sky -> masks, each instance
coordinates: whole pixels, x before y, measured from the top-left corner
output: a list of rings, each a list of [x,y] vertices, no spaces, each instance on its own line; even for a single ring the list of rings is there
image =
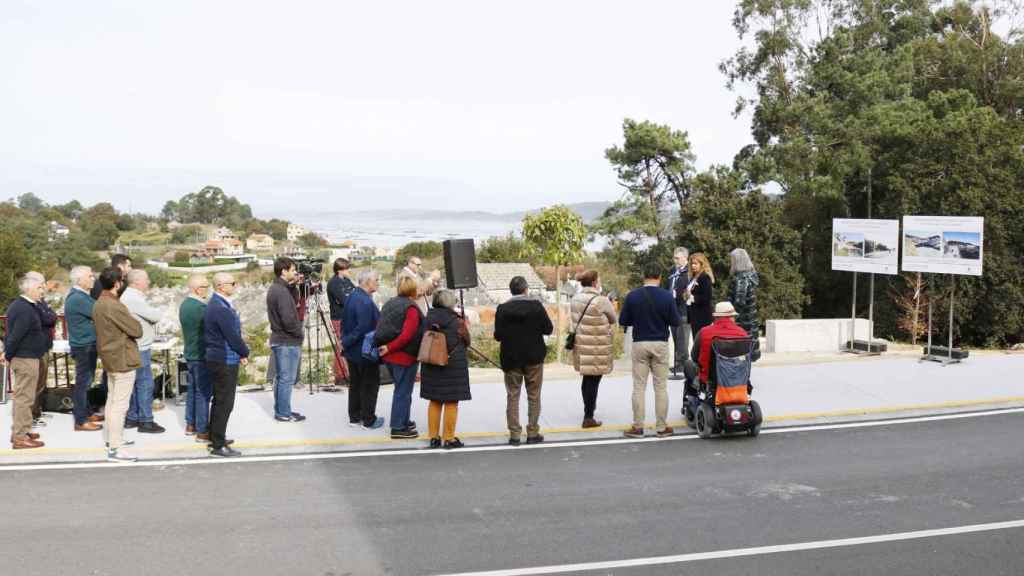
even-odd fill
[[[0,29],[0,200],[31,191],[49,203],[110,201],[120,210],[158,212],[165,202],[211,184],[251,205],[260,218],[305,212],[406,208],[516,211],[554,204],[617,199],[622,194],[603,150],[622,141],[622,119],[652,120],[688,132],[700,168],[730,160],[750,140],[749,117],[733,118],[736,94],[728,91],[717,66],[741,45],[730,23],[734,3],[726,0],[502,2],[458,1],[328,2],[195,1],[151,2],[4,0]]]

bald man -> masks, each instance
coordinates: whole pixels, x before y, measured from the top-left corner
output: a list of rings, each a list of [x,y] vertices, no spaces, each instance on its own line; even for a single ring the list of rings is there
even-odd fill
[[[231,274],[217,273],[213,280],[214,295],[210,298],[204,317],[205,357],[213,388],[209,430],[212,456],[231,457],[239,456],[240,452],[231,448],[226,436],[228,420],[233,409],[240,367],[248,364],[249,349],[243,339],[240,318],[231,301],[236,288],[236,282]]]
[[[127,274],[128,287],[121,296],[121,301],[143,327],[143,335],[137,342],[142,364],[136,371],[135,382],[125,424],[125,428],[137,428],[139,433],[162,433],[166,430],[154,421],[152,408],[155,384],[151,367],[152,355],[151,349],[155,334],[155,327],[163,315],[161,310],[149,304],[146,298],[150,285],[148,274],[143,269],[132,269]]]
[[[204,318],[207,306],[207,299],[210,292],[210,280],[203,274],[193,274],[188,281],[188,295],[182,303],[179,310],[179,316],[184,342],[184,356],[187,363],[189,381],[186,400],[186,435],[195,434],[197,442],[209,441],[209,404],[212,393],[209,376],[205,363],[205,349]]]

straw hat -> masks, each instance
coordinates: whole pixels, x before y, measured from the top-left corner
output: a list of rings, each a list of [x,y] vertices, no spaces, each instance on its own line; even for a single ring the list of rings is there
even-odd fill
[[[733,317],[738,315],[732,303],[727,301],[723,302],[720,302],[715,305],[715,309],[713,313],[713,317]]]

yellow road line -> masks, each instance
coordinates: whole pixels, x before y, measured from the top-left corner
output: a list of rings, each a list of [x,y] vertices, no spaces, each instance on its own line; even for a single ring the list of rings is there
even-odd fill
[[[766,417],[765,422],[775,422],[886,414],[911,411],[948,409],[1019,403],[1024,403],[1024,395],[980,400],[970,400],[876,408],[869,408],[787,414]],[[268,441],[237,442],[234,446],[239,448],[260,449],[328,446],[345,446],[375,444],[390,444],[401,445],[409,441],[393,440],[386,436],[308,439]],[[17,455],[26,457],[65,454],[102,454],[106,450],[100,447],[78,448],[44,448],[29,450],[0,450],[0,457]],[[631,428],[631,424],[610,424],[595,428],[584,428],[575,426],[544,428],[541,432],[546,434],[621,431]],[[207,451],[206,444],[192,442],[144,447],[145,452],[188,452]],[[460,438],[492,438],[507,437],[507,431],[495,432],[459,432]],[[685,427],[685,422],[681,420],[667,422],[669,426],[680,428]],[[426,440],[425,435],[417,440]],[[653,429],[653,425],[646,428]]]

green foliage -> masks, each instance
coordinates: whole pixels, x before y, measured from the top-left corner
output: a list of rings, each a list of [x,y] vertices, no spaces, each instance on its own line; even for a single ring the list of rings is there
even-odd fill
[[[495,236],[483,241],[476,251],[477,261],[483,263],[513,263],[530,262],[531,257],[530,250],[522,238],[509,233],[505,236]]]
[[[0,302],[4,307],[20,294],[17,284],[19,279],[30,269],[31,265],[27,252],[24,248],[23,240],[16,231],[9,229],[2,229],[0,233]]]
[[[112,205],[108,203],[99,203],[84,211],[81,220],[81,229],[84,235],[84,240],[88,248],[92,250],[105,250],[116,241],[120,233],[117,227],[118,214]]]
[[[20,209],[34,214],[38,212],[45,207],[45,203],[33,193],[25,193],[18,197],[18,206]]]
[[[206,234],[204,228],[200,225],[191,224],[178,227],[171,233],[170,240],[171,244],[191,244],[204,242],[206,238]]]
[[[409,243],[401,247],[396,253],[395,259],[392,266],[394,274],[406,266],[408,259],[414,255],[425,261],[440,259],[443,255],[443,246],[440,242],[432,241],[418,241]]]
[[[303,247],[309,250],[317,249],[328,245],[326,240],[314,232],[308,232],[297,239],[298,243]]]
[[[176,202],[168,201],[164,206],[161,212],[163,218],[184,223],[220,224],[233,228],[241,228],[247,220],[253,219],[251,207],[238,201],[235,197],[227,196],[220,187],[212,186],[205,186],[200,191],[186,195]]]
[[[525,216],[522,224],[524,241],[536,258],[543,264],[561,266],[581,262],[583,258],[583,248],[587,232],[581,217],[564,205],[555,205],[536,213]]]
[[[150,280],[151,286],[163,288],[174,287],[179,286],[183,284],[183,277],[179,275],[161,268],[147,265],[145,268]]]
[[[623,243],[629,248],[636,249],[647,238],[663,239],[668,231],[670,217],[666,212],[672,205],[681,210],[691,192],[690,181],[692,176],[694,156],[686,132],[646,121],[640,122],[627,118],[623,123],[624,145],[611,147],[605,151],[605,156],[616,171],[620,184],[628,191],[623,198],[611,206],[592,227],[592,232],[604,235],[612,244]]]
[[[751,256],[760,277],[758,300],[761,319],[800,317],[806,298],[803,293],[803,279],[799,271],[800,255],[800,234],[785,224],[781,199],[764,195],[759,190],[739,191],[740,176],[728,168],[717,167],[698,175],[694,182],[694,193],[687,205],[687,219],[676,227],[676,245],[687,247],[691,253],[704,252],[711,263],[716,281],[714,288],[715,301],[727,299],[730,271],[729,253],[736,248],[745,248]],[[665,254],[667,267],[671,258],[671,252]]]
[[[967,1],[940,3],[927,0],[847,0],[824,3],[807,0],[741,0],[734,21],[737,31],[754,41],[722,66],[731,83],[753,85],[756,97],[739,103],[753,108],[752,132],[756,143],[735,157],[747,187],[773,180],[783,189],[785,221],[800,234],[801,268],[809,300],[804,312],[813,316],[848,315],[850,275],[830,271],[828,238],[832,217],[867,217],[869,188],[872,192],[871,215],[876,218],[899,218],[902,214],[981,215],[985,217],[985,276],[957,280],[960,336],[965,344],[999,344],[1024,340],[1024,266],[1017,248],[1024,239],[1023,210],[1024,171],[1024,37],[1003,11]],[[901,336],[899,306],[891,299],[896,277],[876,282],[876,334],[892,337]],[[949,280],[929,274],[934,288],[945,290]],[[813,21],[818,34],[805,29]]]

